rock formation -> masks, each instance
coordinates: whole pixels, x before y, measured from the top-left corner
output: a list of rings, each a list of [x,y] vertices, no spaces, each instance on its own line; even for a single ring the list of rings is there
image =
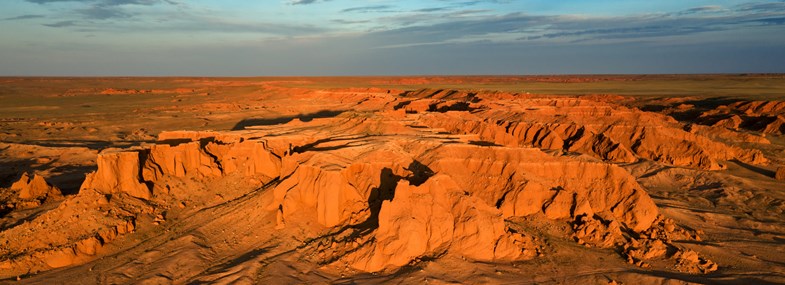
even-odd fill
[[[41,176],[37,174],[31,175],[27,173],[23,173],[19,180],[13,183],[10,188],[13,191],[18,192],[19,199],[27,200],[31,200],[35,199],[40,200],[46,199],[50,197],[62,197],[61,191],[58,188],[51,185]]]
[[[94,189],[101,193],[109,194],[122,192],[138,198],[149,199],[151,195],[150,190],[142,181],[141,172],[142,165],[140,161],[141,152],[131,151],[109,151],[99,154],[97,161],[98,169],[96,172],[88,174],[81,188],[84,189]]]

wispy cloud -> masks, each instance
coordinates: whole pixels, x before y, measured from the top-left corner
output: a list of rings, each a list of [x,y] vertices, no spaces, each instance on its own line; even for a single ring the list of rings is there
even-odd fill
[[[70,20],[68,21],[62,21],[54,23],[48,24],[43,24],[43,26],[59,28],[62,27],[68,27],[75,26],[77,25],[77,21]]]
[[[239,33],[253,33],[284,36],[297,36],[323,33],[328,31],[327,28],[306,24],[294,24],[270,22],[256,22],[234,21],[218,18],[210,18],[194,16],[190,16],[186,21],[181,21],[181,23],[155,28],[155,30],[181,31],[202,32]]]
[[[28,2],[39,4],[47,4],[61,2],[67,2],[88,3],[105,6],[110,6],[133,5],[152,5],[161,2],[175,3],[174,1],[168,0],[25,0]]]
[[[120,18],[130,18],[135,15],[127,9],[133,6],[146,6],[161,5],[180,6],[181,4],[173,0],[25,0],[29,2],[44,5],[61,2],[69,2],[80,3],[83,7],[76,8],[72,11],[74,14],[80,16],[80,20],[104,20]]]
[[[21,20],[34,19],[39,18],[43,18],[46,16],[42,15],[22,15],[18,16],[1,19],[5,21]]]
[[[368,20],[351,20],[337,19],[333,19],[332,22],[339,24],[362,24],[369,23],[372,21]]]
[[[737,11],[760,12],[781,12],[785,11],[785,1],[779,1],[777,2],[762,3],[756,2],[752,2],[739,5],[735,7]]]
[[[28,2],[39,4],[45,4],[59,2],[92,2],[92,0],[25,0]]]
[[[692,8],[682,11],[676,13],[674,14],[681,15],[701,14],[722,12],[728,10],[721,6],[715,5],[712,5],[708,6],[704,6]]]
[[[203,13],[187,13],[180,10],[180,3],[172,0],[25,0],[29,2],[45,5],[56,2],[77,2],[81,4],[71,10],[69,15],[59,15],[51,18],[62,21],[43,25],[54,28],[80,28],[73,30],[106,31],[177,31],[263,34],[284,37],[315,36],[326,37],[343,34],[351,34],[356,37],[364,37],[379,47],[454,44],[474,41],[503,42],[552,42],[603,43],[634,40],[655,41],[665,38],[744,29],[755,27],[785,25],[785,1],[769,2],[752,2],[728,7],[715,5],[701,6],[664,13],[605,16],[555,14],[529,14],[522,12],[503,13],[492,6],[512,3],[504,0],[440,0],[433,7],[405,8],[401,6],[384,4],[350,7],[332,12],[332,17],[323,19],[322,24],[305,21],[279,18],[267,20],[233,19],[219,15],[207,16]],[[151,23],[151,17],[143,13],[147,6],[167,7],[177,14],[175,20]],[[285,0],[289,5],[307,5],[331,0]],[[31,19],[42,15],[27,15],[5,19],[10,20]],[[148,20],[146,27],[138,23],[138,19]],[[361,19],[356,18],[360,13],[365,13]]]
[[[124,33],[131,34],[180,34],[211,33],[228,35],[233,34],[254,34],[264,38],[275,37],[294,37],[326,33],[330,28],[306,23],[295,23],[273,20],[269,21],[223,17],[194,9],[179,2],[168,0],[81,0],[83,5],[75,7],[68,11],[51,16],[59,21],[41,25],[52,28],[68,29],[75,32],[95,34],[103,33],[110,34]],[[150,9],[141,10],[136,8],[159,5],[157,11],[158,15],[154,16],[147,13]],[[59,0],[27,0],[31,1],[49,1],[44,4]]]
[[[674,37],[752,28],[760,26],[785,25],[785,9],[781,10],[776,7],[785,6],[785,2],[740,5],[729,9],[718,6],[703,6],[672,13],[618,16],[531,15],[523,13],[512,13],[504,15],[478,15],[466,14],[460,17],[454,12],[450,13],[405,15],[387,19],[399,23],[403,27],[374,32],[376,42],[389,44],[382,47],[403,47],[423,45],[452,44],[471,41],[510,42],[522,41],[534,42],[610,43],[620,41],[653,41]],[[432,19],[441,19],[435,23]]]
[[[115,7],[107,6],[96,5],[88,8],[75,10],[80,14],[84,16],[84,18],[88,19],[103,20],[115,18],[129,18],[133,15],[121,9]]]
[[[444,11],[452,9],[451,7],[433,7],[429,8],[425,8],[414,10],[414,12],[437,12]]]
[[[330,0],[291,0],[287,2],[290,5],[303,5],[312,4],[320,2],[328,1]]]
[[[394,6],[388,5],[373,5],[371,6],[366,6],[354,7],[341,10],[341,12],[373,12],[388,11],[392,8],[394,8]]]
[[[440,0],[440,2],[448,3],[458,7],[472,6],[485,3],[500,4],[507,4],[513,2],[510,0],[469,0],[471,1],[463,0]]]

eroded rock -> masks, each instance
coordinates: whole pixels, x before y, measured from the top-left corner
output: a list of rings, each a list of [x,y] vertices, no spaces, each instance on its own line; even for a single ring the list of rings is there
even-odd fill
[[[19,180],[13,183],[10,188],[14,191],[17,191],[20,199],[27,200],[31,200],[35,199],[42,200],[51,197],[61,197],[62,195],[61,191],[56,187],[51,185],[41,176],[37,174],[31,175],[27,173],[23,173]]]

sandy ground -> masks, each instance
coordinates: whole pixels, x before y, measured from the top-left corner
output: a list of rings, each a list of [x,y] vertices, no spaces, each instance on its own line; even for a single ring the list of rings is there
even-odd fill
[[[278,284],[367,284],[780,284],[785,283],[785,180],[785,137],[784,77],[775,75],[729,76],[317,78],[0,78],[0,275],[6,283]],[[46,183],[16,183],[24,172],[41,176]]]

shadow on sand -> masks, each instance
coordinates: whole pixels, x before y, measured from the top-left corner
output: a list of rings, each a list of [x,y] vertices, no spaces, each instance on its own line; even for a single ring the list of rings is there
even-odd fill
[[[742,162],[736,159],[734,159],[730,161],[746,169],[759,174],[772,178],[774,178],[776,174],[776,172],[771,170],[766,169],[752,165]]]
[[[86,174],[96,170],[98,166],[92,165],[88,166],[82,165],[69,165],[54,167],[51,166],[51,162],[46,164],[36,165],[33,159],[24,159],[22,160],[6,161],[0,162],[0,187],[9,187],[22,176],[24,172],[31,173],[49,169],[50,174],[46,178],[47,182],[61,189],[64,195],[69,195],[78,193],[79,188],[84,180]]]
[[[715,272],[704,275],[699,275],[683,273],[652,270],[631,270],[631,272],[643,275],[653,276],[673,280],[677,280],[694,284],[730,284],[735,285],[758,284],[762,285],[777,284],[781,284],[763,280],[761,277],[767,276],[780,278],[784,276],[780,274],[774,273],[764,274],[760,274],[756,276],[748,276],[738,277]]]
[[[319,118],[330,118],[335,117],[346,111],[344,110],[322,110],[317,112],[305,114],[300,114],[293,116],[288,116],[273,118],[252,118],[244,119],[237,123],[231,130],[242,130],[247,127],[254,126],[264,126],[273,125],[284,124],[296,119],[306,122]]]

